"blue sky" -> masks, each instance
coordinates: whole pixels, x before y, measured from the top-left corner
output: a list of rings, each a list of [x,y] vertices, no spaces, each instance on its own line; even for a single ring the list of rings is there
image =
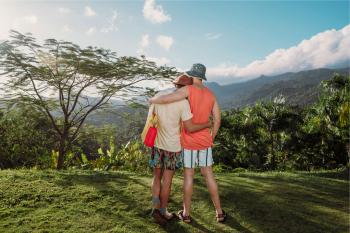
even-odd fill
[[[138,56],[142,54],[159,63],[174,66],[182,70],[188,69],[192,63],[201,62],[207,66],[209,79],[222,83],[228,83],[256,77],[262,74],[271,75],[284,72],[323,67],[330,67],[348,63],[350,56],[350,46],[349,1],[163,1],[147,0],[145,1],[0,1],[0,39],[6,39],[9,29],[16,29],[22,32],[31,32],[37,37],[42,39],[50,37],[72,41],[82,46],[93,45],[112,49],[122,55]]]

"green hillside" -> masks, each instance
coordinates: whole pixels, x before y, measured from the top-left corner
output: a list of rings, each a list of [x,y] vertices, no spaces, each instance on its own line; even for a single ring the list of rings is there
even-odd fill
[[[321,81],[330,79],[336,72],[345,76],[349,74],[349,68],[337,69],[330,69],[322,68],[324,69],[307,70],[294,73],[286,73],[274,76],[264,76],[244,82],[227,85],[219,85],[215,83],[208,83],[208,85],[214,92],[218,98],[221,105],[225,108],[232,108],[243,107],[247,105],[252,105],[259,100],[268,101],[281,94],[286,97],[287,104],[288,103],[304,106],[316,102],[320,91],[319,88]]]
[[[150,215],[150,188],[151,178],[149,174],[145,175],[123,172],[99,172],[74,170],[70,171],[2,170],[0,174],[0,232],[102,232],[242,232],[251,233],[255,232],[276,233],[290,232],[295,233],[313,233],[318,232],[337,233],[348,232],[349,226],[349,202],[348,198],[349,192],[348,173],[344,172],[292,173],[271,172],[267,173],[229,173],[217,175],[223,206],[229,216],[226,224],[219,224],[215,222],[214,211],[203,180],[198,174],[195,180],[195,189],[193,199],[193,224],[186,224],[175,220],[162,227],[154,223]],[[175,211],[181,207],[181,192],[182,178],[179,173],[174,180],[172,195],[170,202],[170,210]]]

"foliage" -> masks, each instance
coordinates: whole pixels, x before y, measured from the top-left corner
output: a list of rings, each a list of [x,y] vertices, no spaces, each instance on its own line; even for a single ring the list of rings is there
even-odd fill
[[[333,168],[340,164],[346,165],[348,161],[349,151],[349,109],[346,107],[350,101],[350,95],[349,91],[350,85],[350,77],[335,75],[332,79],[322,82],[323,91],[319,102],[310,108],[305,116],[305,121],[303,129],[303,142],[308,145],[301,153],[309,151],[309,155],[313,157],[311,166],[326,167]],[[308,134],[312,137],[307,138]]]
[[[115,142],[115,137],[110,136],[109,141],[109,145],[102,145],[97,149],[97,153],[95,156],[90,153],[82,152],[80,156],[81,156],[77,164],[83,168],[91,169],[96,170],[120,170],[120,169],[132,171],[138,171],[143,172],[148,165],[148,152],[139,141],[130,141],[124,145],[121,145],[117,150]]]
[[[349,87],[349,78],[336,74],[332,79],[322,82],[322,92],[319,102],[307,108],[303,108],[286,104],[283,96],[279,96],[268,102],[258,102],[254,106],[222,112],[222,122],[215,146],[215,163],[224,164],[232,168],[241,167],[260,170],[273,169],[288,170],[292,169],[305,170],[310,170],[322,168],[333,168],[346,165],[348,161],[349,135],[349,104],[350,100]]]
[[[146,149],[144,147],[141,143],[140,141],[132,141],[128,143],[120,150],[119,149],[117,156],[122,167],[125,169],[133,171],[145,172],[147,170],[149,157],[150,152]]]
[[[53,136],[49,120],[33,107],[22,105],[8,110],[4,110],[0,116],[0,168],[32,167],[36,166],[37,167],[45,168],[50,166],[50,160],[51,148],[55,146],[56,138]]]

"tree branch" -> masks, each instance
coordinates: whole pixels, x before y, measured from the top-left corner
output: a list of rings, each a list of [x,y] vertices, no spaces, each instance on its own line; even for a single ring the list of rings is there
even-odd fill
[[[57,132],[57,133],[61,135],[62,133],[56,124],[54,119],[52,115],[47,107],[45,102],[42,97],[38,91],[37,87],[36,86],[33,78],[30,73],[29,73],[25,67],[21,66],[21,67],[25,72],[30,80],[32,84],[33,88],[41,103],[41,105],[39,106],[43,107],[46,113],[49,117],[52,124]],[[12,54],[16,60],[17,60],[18,64],[22,64],[18,59],[16,55],[13,52]]]

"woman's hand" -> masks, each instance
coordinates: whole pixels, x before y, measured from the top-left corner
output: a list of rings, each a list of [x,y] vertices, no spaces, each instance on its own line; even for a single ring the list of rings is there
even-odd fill
[[[205,124],[207,124],[207,128],[211,128],[213,124],[214,123],[210,120]]]

